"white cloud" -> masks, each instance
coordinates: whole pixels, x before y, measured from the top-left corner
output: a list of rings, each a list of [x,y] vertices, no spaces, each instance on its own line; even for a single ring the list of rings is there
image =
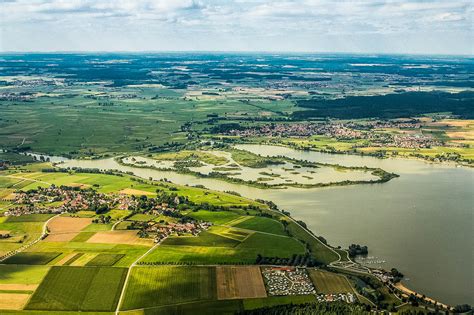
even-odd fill
[[[277,38],[281,47],[298,47],[296,38],[301,38],[298,43],[324,38],[324,49],[339,48],[342,38],[347,35],[354,40],[360,38],[361,42],[356,45],[360,49],[373,49],[373,43],[364,43],[367,34],[373,34],[380,37],[401,38],[408,35],[421,38],[428,33],[441,39],[449,35],[451,40],[460,40],[457,50],[462,46],[464,53],[472,53],[472,48],[464,42],[466,38],[472,39],[473,11],[471,2],[466,0],[449,1],[439,0],[232,0],[25,0],[0,2],[1,50],[23,49],[31,45],[30,49],[49,50],[50,41],[37,44],[42,34],[56,34],[58,46],[67,39],[67,43],[93,50],[97,42],[87,41],[91,36],[102,37],[111,49],[123,49],[124,36],[140,37],[149,39],[158,38],[162,39],[158,45],[154,41],[145,44],[136,38],[129,39],[144,49],[195,49],[196,33],[204,37],[198,47],[208,46],[210,50],[240,47],[264,50],[266,45],[273,49],[278,47],[278,43],[268,42]],[[282,44],[282,40],[294,42],[293,45]],[[232,39],[238,39],[240,45]]]

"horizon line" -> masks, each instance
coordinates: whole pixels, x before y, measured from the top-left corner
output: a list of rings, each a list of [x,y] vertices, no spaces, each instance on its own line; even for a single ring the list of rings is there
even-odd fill
[[[367,55],[388,56],[392,55],[399,56],[432,56],[455,57],[459,57],[474,58],[474,54],[466,54],[462,53],[456,54],[424,53],[380,52],[353,52],[331,51],[274,51],[258,50],[250,51],[238,50],[234,51],[230,50],[109,50],[52,50],[44,51],[40,50],[22,51],[10,50],[12,51],[0,51],[0,55],[11,54],[73,54],[77,53],[84,54],[127,54],[153,53],[157,54],[162,53],[191,53],[226,54],[277,54],[296,55],[300,54],[329,55],[331,54],[336,55]]]

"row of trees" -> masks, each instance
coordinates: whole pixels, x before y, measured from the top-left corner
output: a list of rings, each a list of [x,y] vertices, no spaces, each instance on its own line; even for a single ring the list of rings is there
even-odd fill
[[[265,257],[258,253],[256,260],[256,264],[261,265],[272,265],[295,266],[303,266],[312,267],[321,265],[308,253],[303,254],[305,255],[297,254],[293,254],[291,258],[281,257]]]
[[[323,315],[346,314],[363,315],[370,314],[371,309],[370,305],[349,304],[342,302],[323,302],[321,303],[292,304],[288,304],[243,311],[236,314],[245,315],[312,315],[316,314]]]

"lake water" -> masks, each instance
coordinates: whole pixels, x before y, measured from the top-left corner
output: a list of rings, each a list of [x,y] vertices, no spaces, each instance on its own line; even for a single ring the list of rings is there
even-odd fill
[[[336,182],[340,182],[348,180],[355,181],[363,181],[378,180],[379,177],[372,175],[370,171],[355,170],[349,169],[341,170],[337,168],[328,166],[312,167],[298,166],[291,162],[286,162],[283,164],[277,164],[269,165],[264,168],[253,168],[241,165],[232,158],[231,153],[220,151],[209,151],[215,155],[225,157],[228,162],[216,168],[216,165],[199,162],[203,166],[189,167],[191,171],[206,175],[212,172],[219,172],[231,178],[240,179],[247,181],[263,182],[269,185],[298,184],[315,184]],[[132,156],[121,159],[124,164],[131,165],[146,166],[163,170],[174,168],[174,161],[161,161],[150,158],[137,156]],[[219,167],[231,167],[227,170],[219,170]]]
[[[233,190],[247,197],[272,200],[282,209],[289,210],[294,218],[303,220],[318,235],[324,236],[331,245],[347,247],[350,243],[368,244],[370,258],[366,263],[387,268],[396,267],[406,275],[405,284],[415,290],[449,304],[474,303],[473,273],[474,227],[473,223],[474,203],[474,170],[469,168],[427,163],[421,161],[400,159],[381,159],[349,155],[335,155],[302,151],[281,147],[261,145],[239,145],[238,148],[269,156],[284,155],[292,158],[351,166],[362,166],[377,167],[401,175],[387,183],[310,189],[261,189],[229,183],[213,179],[202,179],[187,175],[120,165],[112,159],[87,161],[83,160],[69,160],[64,162],[64,166],[73,166],[130,171],[141,177],[159,179],[166,178],[176,183],[192,185],[201,184],[211,189],[223,191]]]

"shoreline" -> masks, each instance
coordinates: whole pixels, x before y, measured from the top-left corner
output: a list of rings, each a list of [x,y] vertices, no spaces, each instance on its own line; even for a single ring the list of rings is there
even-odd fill
[[[267,140],[262,142],[254,141],[239,141],[231,143],[237,145],[265,145],[276,146],[293,149],[298,151],[317,152],[323,154],[343,155],[363,157],[369,157],[378,159],[383,160],[388,159],[417,161],[424,162],[428,164],[437,165],[442,165],[453,167],[461,167],[474,168],[474,164],[463,163],[452,161],[432,161],[428,159],[420,157],[408,155],[398,155],[388,156],[382,157],[370,154],[366,154],[356,151],[357,152],[341,151],[327,151],[322,149],[318,149],[313,147],[304,148],[300,148],[294,145],[277,142],[271,142]]]
[[[403,294],[407,296],[413,295],[423,300],[428,303],[433,304],[436,306],[439,306],[447,310],[451,310],[454,309],[450,306],[446,304],[440,302],[432,298],[428,297],[408,288],[407,288],[403,283],[399,282],[395,284],[392,286]]]

